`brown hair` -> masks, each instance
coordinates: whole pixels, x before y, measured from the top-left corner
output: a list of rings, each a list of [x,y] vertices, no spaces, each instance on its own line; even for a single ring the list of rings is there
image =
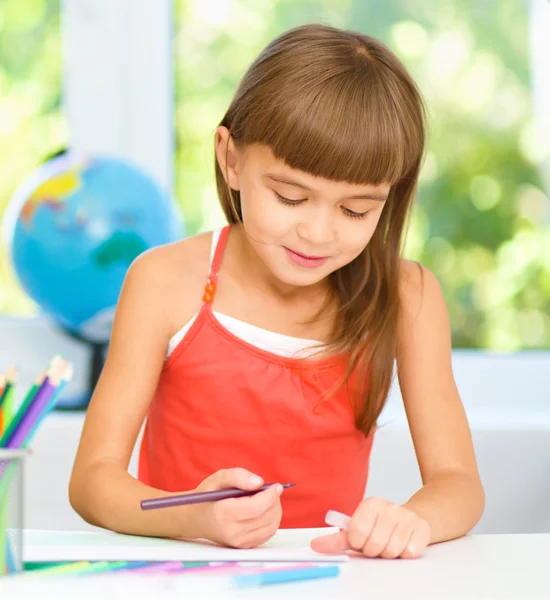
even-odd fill
[[[359,184],[391,183],[390,193],[373,236],[362,254],[330,275],[332,301],[337,300],[338,316],[326,348],[336,352],[349,351],[349,366],[343,383],[347,383],[352,372],[362,374],[353,400],[357,428],[368,435],[373,431],[390,389],[397,342],[397,323],[400,306],[399,291],[400,257],[406,224],[415,192],[425,141],[425,111],[419,91],[404,67],[389,49],[379,41],[363,34],[322,25],[305,25],[285,32],[264,49],[245,74],[220,125],[227,127],[237,147],[258,143],[269,146],[275,156],[292,168],[331,180]],[[218,196],[229,223],[242,222],[239,192],[229,187],[216,160],[216,179]]]

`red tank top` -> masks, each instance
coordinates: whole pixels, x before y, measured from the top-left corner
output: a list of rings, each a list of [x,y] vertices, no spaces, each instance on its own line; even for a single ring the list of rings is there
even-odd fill
[[[151,487],[172,492],[192,490],[205,478],[220,469],[241,467],[259,475],[267,482],[296,483],[295,487],[285,490],[281,497],[283,512],[281,528],[322,527],[327,510],[333,509],[351,515],[362,500],[366,485],[373,434],[367,438],[356,428],[347,386],[343,386],[329,399],[322,400],[322,394],[340,380],[346,368],[345,355],[297,360],[271,353],[250,344],[231,333],[213,315],[211,306],[229,230],[228,226],[221,232],[199,314],[182,340],[166,360],[150,407],[140,451],[138,478]]]

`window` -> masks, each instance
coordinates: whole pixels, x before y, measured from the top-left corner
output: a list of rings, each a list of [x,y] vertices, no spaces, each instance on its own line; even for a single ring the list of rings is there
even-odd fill
[[[58,1],[46,0],[3,0],[0,7],[0,221],[15,189],[35,170],[45,158],[67,144],[68,134],[61,104],[62,63],[61,58],[60,5]],[[30,314],[36,311],[35,305],[20,288],[9,263],[8,249],[0,243],[0,312],[11,314]]]
[[[244,0],[175,1],[176,145],[176,194],[184,212],[190,234],[222,224],[223,217],[216,198],[213,165],[213,134],[243,73],[265,44],[284,30],[307,22],[319,22],[359,30],[384,40],[409,68],[424,94],[430,114],[428,147],[406,253],[432,269],[440,280],[449,306],[454,348],[483,348],[503,351],[550,347],[550,282],[548,204],[540,168],[545,152],[533,115],[530,48],[536,18],[529,24],[529,4],[522,0],[464,3],[457,0],[429,3],[418,0],[375,1],[291,0],[266,1]],[[532,10],[539,10],[543,0],[533,0]]]

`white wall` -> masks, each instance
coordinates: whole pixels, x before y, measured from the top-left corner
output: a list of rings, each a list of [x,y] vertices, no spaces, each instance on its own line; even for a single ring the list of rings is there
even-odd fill
[[[64,77],[63,95],[64,107],[71,134],[70,143],[72,149],[84,153],[115,155],[128,159],[149,173],[167,190],[172,190],[174,143],[172,16],[172,0],[63,0],[62,18]]]

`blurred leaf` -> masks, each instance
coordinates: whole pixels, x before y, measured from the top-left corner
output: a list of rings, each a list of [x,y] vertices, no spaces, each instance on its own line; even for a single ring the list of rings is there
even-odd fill
[[[214,154],[212,135],[248,65],[272,38],[289,28],[309,22],[320,22],[360,31],[383,40],[406,65],[422,90],[429,110],[428,152],[407,245],[408,254],[435,271],[444,289],[452,325],[454,346],[509,350],[550,347],[550,258],[550,209],[537,168],[525,155],[525,139],[531,125],[531,112],[527,2],[523,0],[479,0],[440,0],[428,3],[421,0],[304,0],[297,2],[290,0],[236,0],[224,4],[225,27],[208,17],[208,10],[215,10],[216,2],[201,0],[181,0],[176,4],[177,172],[177,191],[192,232],[222,223],[216,199],[206,191],[212,187]],[[514,272],[509,263],[519,259],[521,266]],[[242,23],[257,23],[253,32]],[[538,254],[528,249],[539,244]]]

